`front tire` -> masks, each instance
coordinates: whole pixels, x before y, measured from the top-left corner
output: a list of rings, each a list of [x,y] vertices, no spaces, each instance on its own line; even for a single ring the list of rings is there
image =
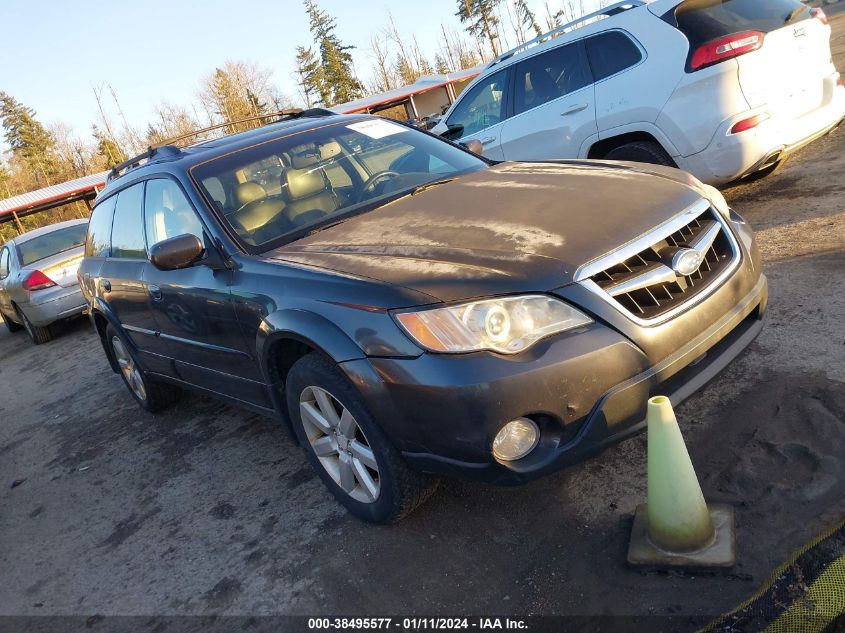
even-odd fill
[[[136,356],[130,345],[117,332],[113,326],[109,325],[106,330],[106,341],[111,355],[118,367],[121,378],[135,401],[144,409],[152,413],[161,411],[175,404],[181,396],[181,389],[173,385],[151,380],[147,376],[138,363]]]
[[[638,162],[673,167],[677,166],[666,151],[657,143],[649,141],[635,141],[618,147],[610,151],[604,158],[611,160]]]
[[[369,522],[381,524],[395,523],[408,515],[431,496],[439,482],[435,478],[410,470],[366,408],[357,391],[330,360],[315,352],[304,356],[293,365],[286,380],[286,398],[294,430],[309,460],[326,486],[340,503],[352,514]]]
[[[13,321],[7,317],[4,313],[0,312],[0,317],[2,317],[2,320],[9,332],[14,333],[20,331],[23,327],[23,326]]]

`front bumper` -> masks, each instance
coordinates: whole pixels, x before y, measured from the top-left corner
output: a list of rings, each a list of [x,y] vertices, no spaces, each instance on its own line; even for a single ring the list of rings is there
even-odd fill
[[[761,330],[768,297],[767,279],[760,272],[750,231],[742,233],[744,262],[739,271],[706,299],[682,315],[645,333],[621,325],[622,315],[598,314],[593,325],[542,341],[516,358],[483,352],[464,355],[423,354],[417,358],[368,358],[340,364],[360,391],[371,412],[412,467],[425,472],[462,476],[505,484],[526,481],[586,459],[608,445],[622,440],[645,428],[646,399],[654,395],[667,395],[677,405],[715,376],[745,349]],[[504,424],[519,417],[531,417],[541,429],[540,445],[526,457],[514,462],[499,461],[491,454],[492,440]]]
[[[79,286],[75,285],[67,288],[59,286],[35,293],[31,297],[29,302],[20,304],[21,309],[33,325],[43,327],[57,321],[83,314],[87,308],[87,303]]]

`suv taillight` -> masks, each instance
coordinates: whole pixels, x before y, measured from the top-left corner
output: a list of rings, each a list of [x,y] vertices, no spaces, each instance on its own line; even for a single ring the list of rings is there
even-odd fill
[[[812,8],[811,13],[812,17],[820,20],[823,24],[828,25],[829,23],[828,19],[824,11],[820,8]]]
[[[690,66],[693,71],[754,51],[760,48],[763,44],[764,34],[758,31],[751,31],[728,36],[707,42],[695,50],[691,59]]]
[[[38,270],[35,270],[27,276],[27,277],[22,283],[23,288],[28,291],[35,291],[51,287],[56,285],[54,281],[53,281],[42,272]]]

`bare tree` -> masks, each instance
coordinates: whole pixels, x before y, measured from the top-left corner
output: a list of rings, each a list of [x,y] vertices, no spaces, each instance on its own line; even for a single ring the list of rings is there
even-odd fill
[[[372,34],[370,41],[370,51],[373,58],[373,64],[374,76],[370,87],[373,92],[383,92],[394,89],[397,83],[393,69],[388,58],[389,54],[386,44],[382,37],[383,33]]]

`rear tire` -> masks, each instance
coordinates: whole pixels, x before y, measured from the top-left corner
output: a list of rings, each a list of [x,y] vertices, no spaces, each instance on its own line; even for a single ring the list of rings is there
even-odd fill
[[[180,398],[183,391],[177,386],[152,380],[146,374],[138,363],[136,355],[130,344],[121,336],[117,332],[113,326],[109,325],[106,329],[106,339],[107,347],[112,358],[118,366],[121,378],[135,401],[144,409],[152,413],[161,411],[175,404]]]
[[[14,333],[20,331],[23,327],[23,326],[13,321],[7,317],[4,313],[0,312],[0,317],[2,317],[2,320],[9,332]]]
[[[350,513],[369,522],[381,524],[395,523],[408,515],[431,496],[439,483],[437,479],[409,469],[399,453],[369,413],[356,389],[328,358],[314,352],[298,360],[290,370],[286,383],[286,396],[290,417],[296,434],[306,453],[307,457],[327,488]]]
[[[669,155],[659,144],[649,141],[636,141],[617,147],[606,154],[605,158],[609,160],[629,161],[673,167],[677,167]]]
[[[17,311],[23,323],[23,326],[34,345],[38,345],[46,343],[52,340],[53,337],[52,332],[49,326],[42,326],[44,327],[35,326],[31,323],[22,310],[18,309]]]

